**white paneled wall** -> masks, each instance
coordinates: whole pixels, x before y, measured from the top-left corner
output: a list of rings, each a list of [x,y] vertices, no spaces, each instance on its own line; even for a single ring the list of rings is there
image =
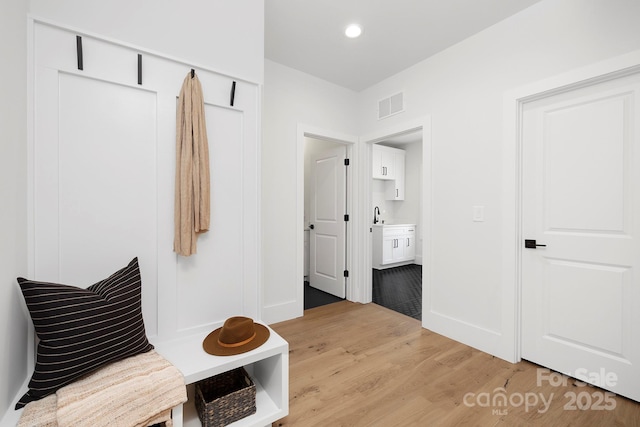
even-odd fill
[[[140,262],[143,284],[143,310],[148,336],[164,339],[203,328],[211,328],[234,314],[259,318],[259,194],[258,190],[259,156],[259,85],[207,70],[195,69],[203,88],[209,141],[211,176],[211,230],[199,238],[197,254],[187,258],[178,256],[172,251],[174,199],[176,104],[181,85],[191,66],[183,62],[90,34],[82,34],[84,70],[77,70],[76,32],[45,22],[34,23],[34,123],[32,183],[30,190],[34,199],[33,268],[35,279],[87,286],[107,276],[137,256]],[[142,84],[137,84],[137,56],[142,55]],[[236,80],[235,106],[230,106],[230,89]]]
[[[45,134],[40,139],[48,148],[36,151],[38,163],[42,164],[54,159],[51,175],[41,177],[37,170],[38,195],[46,192],[42,211],[36,212],[37,225],[43,233],[36,232],[36,275],[46,280],[50,272],[40,266],[57,267],[59,282],[80,285],[88,285],[108,276],[135,256],[139,257],[143,279],[143,302],[147,323],[147,333],[157,335],[156,307],[157,288],[148,284],[157,282],[157,190],[156,181],[157,161],[156,148],[157,98],[155,93],[78,75],[61,73],[58,76],[58,144],[46,144],[54,139]],[[57,260],[51,257],[57,253]]]
[[[243,190],[243,181],[242,170],[236,162],[229,160],[242,158],[242,113],[206,103],[205,110],[208,126],[211,171],[215,171],[212,179],[211,206],[212,226],[210,231],[200,236],[198,242],[198,252],[204,256],[180,257],[178,261],[177,281],[184,291],[177,292],[178,317],[178,329],[184,330],[196,325],[211,322],[212,308],[223,309],[230,316],[234,314],[233,307],[242,307],[243,270],[239,268],[242,264],[243,248],[243,227],[241,207],[238,199]]]
[[[139,0],[133,2],[128,0],[92,1],[80,0],[28,0],[29,12],[39,18],[45,18],[72,28],[81,28],[111,38],[126,41],[170,56],[194,60],[199,64],[207,65],[218,71],[252,81],[261,81],[263,73],[264,43],[264,0],[236,0],[232,1],[190,0],[173,1]]]
[[[0,83],[0,172],[0,263],[0,337],[2,348],[0,356],[0,417],[10,406],[17,389],[22,385],[27,369],[27,359],[25,355],[27,347],[27,319],[22,310],[22,296],[15,280],[16,276],[27,275],[27,217],[26,213],[27,167],[26,127],[27,119],[26,84],[27,80],[26,25],[25,15],[29,4],[21,0],[4,0],[0,17],[0,55],[3,65]]]

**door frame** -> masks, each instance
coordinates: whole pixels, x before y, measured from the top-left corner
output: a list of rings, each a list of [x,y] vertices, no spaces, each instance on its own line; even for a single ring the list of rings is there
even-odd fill
[[[526,103],[565,92],[640,72],[640,50],[629,53],[518,88],[505,94],[503,101],[503,159],[502,192],[503,196],[502,215],[502,258],[503,262],[502,277],[502,333],[496,356],[514,363],[521,361],[522,332],[521,328],[522,278],[522,261],[523,239],[522,228],[523,220],[522,197],[522,166],[523,162],[522,119],[523,108]]]
[[[372,299],[372,234],[370,230],[373,215],[370,209],[372,198],[371,192],[372,180],[372,147],[374,143],[381,142],[391,137],[422,130],[422,168],[423,172],[422,183],[422,264],[422,296],[423,314],[429,300],[432,251],[432,239],[430,239],[432,227],[432,187],[431,116],[424,116],[418,119],[405,122],[395,126],[385,128],[360,138],[361,155],[360,160],[362,165],[361,172],[362,187],[361,208],[362,215],[361,220],[363,225],[360,243],[362,250],[362,284],[358,301],[362,303],[370,303]],[[426,327],[424,314],[421,326]]]
[[[298,123],[297,128],[296,181],[297,181],[296,200],[296,293],[296,310],[301,317],[304,312],[304,199],[305,195],[304,186],[304,174],[305,138],[312,138],[320,140],[329,141],[345,145],[347,158],[354,159],[357,155],[357,137],[327,129],[320,128],[310,125]],[[358,162],[351,160],[347,176],[346,188],[347,194],[346,209],[351,221],[347,224],[346,240],[347,248],[346,255],[347,263],[346,267],[350,273],[346,280],[346,299],[350,301],[356,301],[354,294],[353,284],[358,282],[358,271],[353,264],[357,253],[355,234],[355,230],[358,226],[358,217],[354,210],[358,206],[353,200],[357,200]]]

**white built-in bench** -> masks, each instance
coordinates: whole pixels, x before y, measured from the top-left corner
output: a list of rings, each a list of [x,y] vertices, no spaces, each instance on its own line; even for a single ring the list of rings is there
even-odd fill
[[[274,331],[270,329],[270,338],[257,349],[238,355],[230,356],[216,356],[206,353],[202,347],[202,343],[209,331],[195,334],[168,341],[152,341],[157,352],[167,359],[181,371],[188,386],[188,402],[174,409],[172,415],[174,427],[197,427],[201,426],[194,404],[194,382],[240,367],[244,367],[256,384],[256,413],[231,424],[232,427],[249,426],[267,426],[288,414],[289,395],[289,364],[288,343]],[[13,408],[18,399],[27,391],[28,377],[14,399],[13,404],[2,418],[0,427],[15,427],[23,410],[14,410]]]
[[[194,382],[240,367],[245,368],[256,384],[256,413],[231,424],[230,426],[267,426],[288,414],[289,364],[288,343],[274,331],[269,328],[270,334],[268,341],[252,351],[232,356],[216,356],[206,353],[201,346],[209,331],[163,342],[153,342],[156,351],[178,368],[183,373],[188,389],[188,402],[180,407],[174,408],[173,415],[174,427],[197,427],[201,426],[194,404]]]

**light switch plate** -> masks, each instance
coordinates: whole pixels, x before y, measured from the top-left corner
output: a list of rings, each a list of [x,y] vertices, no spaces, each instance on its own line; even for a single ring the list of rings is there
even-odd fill
[[[484,220],[484,206],[473,206],[473,221],[476,222],[483,222]]]

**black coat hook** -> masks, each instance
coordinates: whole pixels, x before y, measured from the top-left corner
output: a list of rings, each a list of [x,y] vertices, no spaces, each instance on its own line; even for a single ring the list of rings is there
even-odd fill
[[[141,85],[142,85],[142,55],[140,54],[138,54],[138,84]]]
[[[83,56],[82,41],[82,37],[78,35],[76,37],[77,58],[77,66],[78,70],[83,70]]]
[[[194,78],[195,74],[195,71],[192,67],[191,72],[191,78]]]
[[[236,86],[236,81],[233,81],[232,84],[230,98],[230,105],[233,106],[234,106],[234,102]]]

